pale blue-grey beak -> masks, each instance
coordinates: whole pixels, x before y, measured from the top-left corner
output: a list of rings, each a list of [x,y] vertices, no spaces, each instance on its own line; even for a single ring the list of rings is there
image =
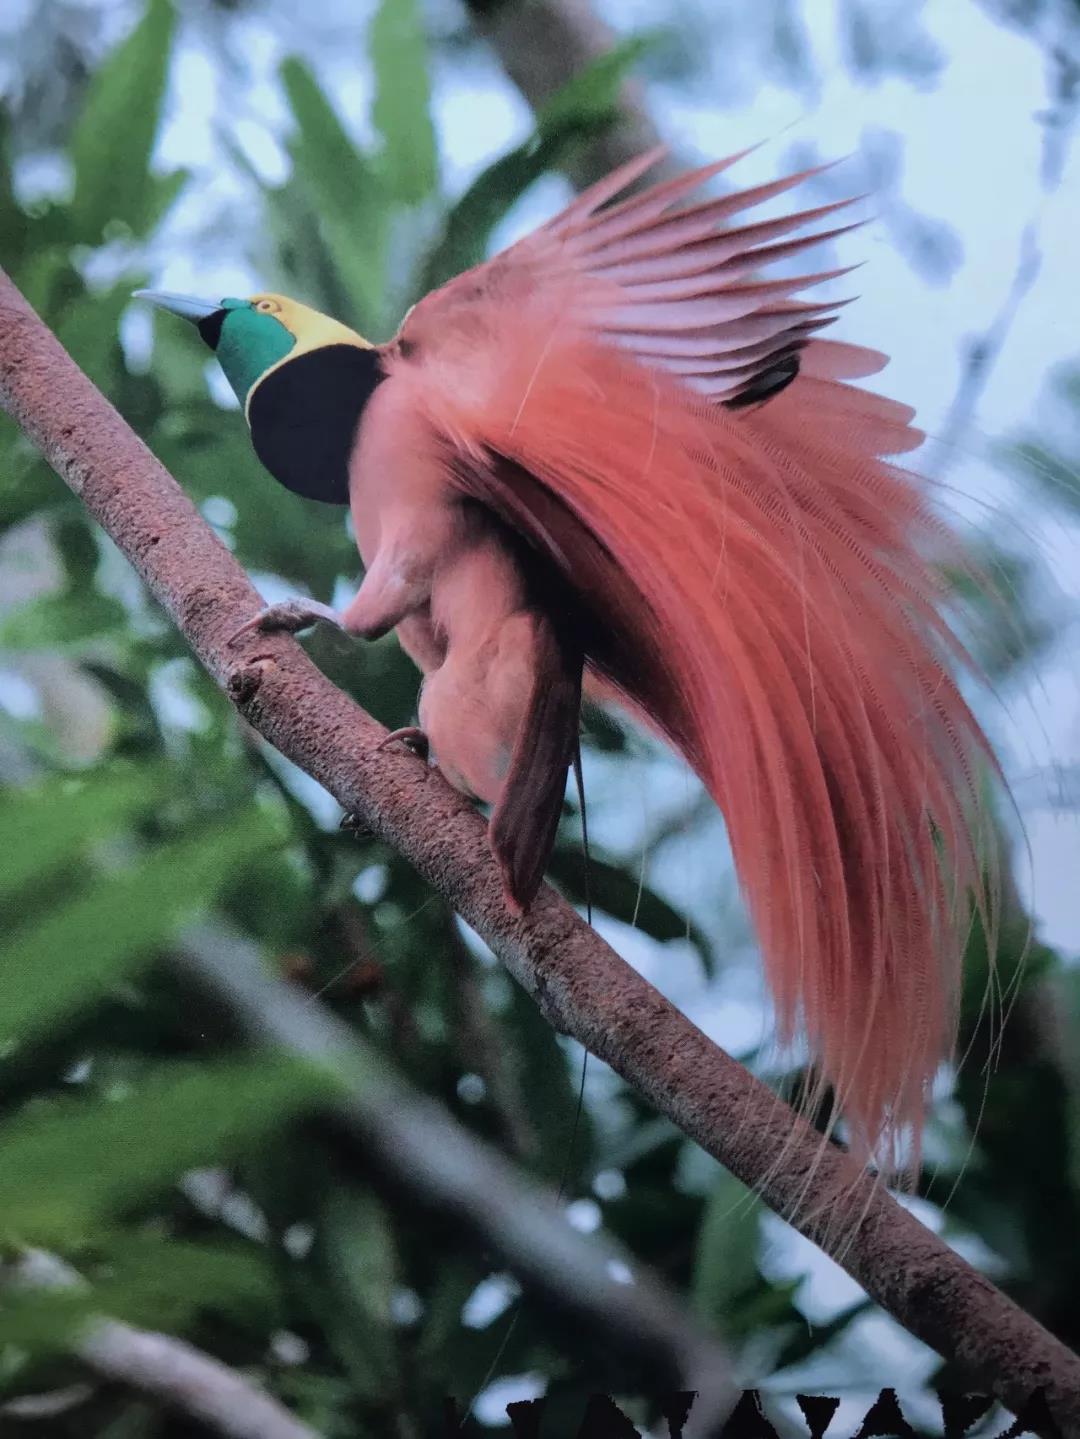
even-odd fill
[[[197,325],[221,308],[220,304],[169,292],[158,292],[150,290],[138,290],[133,293],[133,298],[144,300]]]

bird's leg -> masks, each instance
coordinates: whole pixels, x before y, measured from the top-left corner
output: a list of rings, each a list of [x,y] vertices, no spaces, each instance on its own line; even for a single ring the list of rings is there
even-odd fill
[[[379,555],[350,604],[340,613],[324,603],[308,598],[298,597],[267,606],[233,633],[227,642],[230,646],[249,633],[299,632],[321,622],[330,624],[346,633],[367,639],[377,639],[390,631],[403,619],[427,603],[431,583],[426,567],[408,563],[408,557]]]
[[[252,632],[298,632],[322,620],[361,638],[376,640],[428,605],[434,572],[459,540],[460,512],[455,506],[429,504],[421,508],[403,504],[383,517],[383,532],[378,548],[354,599],[340,614],[324,603],[299,597],[266,607],[231,635],[229,644]]]
[[[347,632],[371,640],[380,638],[394,628],[403,620],[425,607],[430,599],[431,579],[437,557],[388,545],[381,549],[354,598],[341,615],[339,622]]]
[[[343,617],[327,605],[312,599],[298,597],[264,607],[250,620],[241,626],[229,637],[227,644],[232,645],[245,635],[255,632],[264,633],[284,632],[296,633],[319,622],[329,623],[340,629],[344,629]]]

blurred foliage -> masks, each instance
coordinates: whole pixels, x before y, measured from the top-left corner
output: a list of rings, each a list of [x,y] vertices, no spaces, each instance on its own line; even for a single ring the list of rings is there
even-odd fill
[[[195,914],[260,944],[268,965],[305,985],[421,1089],[543,1181],[559,1181],[575,1123],[578,1059],[407,867],[379,844],[343,835],[314,787],[248,733],[74,499],[7,421],[0,424],[0,633],[5,703],[0,709],[0,821],[8,843],[0,880],[0,1243],[11,1260],[27,1245],[49,1246],[87,1281],[74,1292],[33,1294],[0,1285],[0,1403],[86,1377],[66,1352],[79,1323],[96,1310],[183,1335],[267,1385],[325,1435],[407,1438],[429,1432],[446,1393],[467,1401],[484,1383],[507,1329],[477,1302],[504,1273],[503,1257],[469,1248],[450,1223],[385,1197],[356,1164],[345,1164],[319,1121],[320,1083],[309,1073],[241,1056],[174,978],[167,961]],[[181,325],[155,317],[150,361],[120,343],[131,288],[148,280],[161,223],[190,180],[182,168],[162,175],[152,161],[178,22],[168,0],[149,0],[133,30],[77,78],[63,146],[72,181],[67,197],[24,200],[13,182],[16,122],[0,125],[0,261],[76,357],[183,484],[245,567],[325,600],[356,582],[357,556],[343,516],[270,484],[253,456],[241,419],[211,398],[202,343]],[[382,337],[423,289],[479,258],[524,191],[610,121],[620,81],[642,48],[633,39],[569,84],[535,117],[535,132],[448,199],[430,109],[429,57],[419,0],[382,0],[369,30],[372,144],[361,147],[301,53],[280,64],[289,169],[284,180],[261,180],[234,134],[223,137],[251,192],[245,228],[228,242],[257,259],[267,281]],[[811,1364],[816,1388],[847,1387],[845,1345],[866,1308],[853,1303],[825,1323],[808,1324],[796,1280],[776,1278],[759,1204],[598,1065],[564,1185],[568,1200],[588,1198],[604,1227],[661,1274],[778,1394],[792,1394]],[[1003,1284],[1076,1345],[1077,1076],[1037,1022],[1048,984],[1062,988],[1063,1052],[1080,1052],[1080,989],[1049,950],[1027,949],[1024,917],[1013,913],[997,968],[1019,1015],[988,1078],[976,1062],[964,1071],[953,1112],[934,1130],[935,1198],[963,1171],[947,1222],[993,1250]],[[639,1423],[654,1417],[638,1393],[639,1374],[526,1299],[494,1375],[539,1375],[548,1388],[552,1432],[571,1432],[590,1390],[608,1388]],[[632,923],[680,963],[715,973],[712,932],[642,880],[636,855],[597,847],[590,886],[599,921]],[[49,1419],[2,1418],[4,1434],[156,1439],[191,1434],[190,1423],[110,1386],[91,1384]],[[321,666],[387,725],[413,718],[417,676],[390,639],[364,648],[318,633],[308,643]],[[906,49],[884,48],[872,6],[845,11],[851,62],[871,75],[938,63],[909,6]],[[584,901],[578,817],[570,805],[551,873],[574,901]],[[768,5],[777,64],[805,65],[796,6]],[[1017,453],[1075,499],[1077,458],[1045,452],[1032,438]],[[978,1046],[987,961],[973,940],[964,1041]],[[618,757],[627,737],[612,723],[595,730],[595,750]],[[1001,675],[1031,659],[1027,640],[993,664]],[[1080,413],[1080,381],[1072,371],[1060,390]]]

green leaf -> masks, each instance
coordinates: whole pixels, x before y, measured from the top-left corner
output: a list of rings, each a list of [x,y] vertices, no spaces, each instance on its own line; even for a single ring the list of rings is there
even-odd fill
[[[377,1400],[396,1388],[396,1351],[391,1320],[390,1304],[398,1268],[391,1224],[385,1207],[369,1192],[338,1187],[330,1189],[321,1210],[313,1259],[319,1271],[318,1308],[327,1336],[360,1395]],[[356,1344],[356,1334],[364,1334],[364,1345]]]
[[[0,490],[0,532],[12,527],[33,514],[77,504],[71,492],[44,461],[39,458],[22,435],[5,416],[0,416],[0,475],[4,476]]]
[[[279,827],[265,810],[253,807],[236,819],[162,848],[118,873],[97,877],[85,891],[41,917],[31,919],[0,946],[0,1041],[27,1043],[80,1008],[97,1000],[108,988],[146,959],[199,909],[204,908],[250,859],[280,838]]]
[[[279,1298],[268,1251],[263,1247],[231,1240],[205,1244],[182,1240],[172,1234],[136,1233],[124,1228],[106,1246],[94,1245],[103,1258],[92,1274],[95,1302],[101,1311],[130,1322],[178,1331],[190,1325],[199,1314],[211,1311],[231,1317],[235,1322],[248,1319],[262,1331],[274,1317]]]
[[[537,113],[535,133],[523,144],[504,155],[482,171],[448,213],[442,235],[426,262],[421,289],[426,292],[481,261],[485,256],[493,231],[527,190],[542,175],[561,166],[582,143],[593,138],[617,118],[618,93],[626,75],[651,42],[648,38],[631,37],[613,48],[569,82]]]
[[[391,193],[404,204],[415,204],[427,198],[437,184],[437,144],[431,117],[427,46],[417,0],[382,0],[369,29],[369,49],[375,72],[376,92],[371,116],[384,141],[385,176]]]
[[[57,317],[54,328],[58,338],[80,366],[97,386],[113,392],[124,371],[122,351],[119,340],[119,327],[121,316],[131,299],[131,282],[126,279],[102,294],[84,293],[66,302]]]
[[[497,1359],[497,1375],[520,1374],[537,1365],[537,1356],[546,1352],[549,1364],[553,1356],[540,1335],[534,1305],[515,1305],[512,1323],[505,1312],[482,1328],[465,1327],[462,1322],[462,1309],[480,1281],[491,1277],[491,1268],[462,1257],[462,1250],[456,1245],[451,1253],[440,1253],[432,1280],[424,1291],[425,1311],[415,1342],[414,1370],[418,1412],[436,1412],[446,1394],[454,1394],[462,1405],[491,1382],[493,1361]],[[576,1426],[558,1429],[545,1422],[544,1434],[577,1433]]]
[[[740,1302],[745,1300],[761,1282],[758,1269],[761,1203],[740,1181],[725,1173],[720,1175],[708,1198],[697,1236],[691,1290],[694,1307],[702,1318],[731,1331],[731,1321]]]
[[[95,1310],[90,1289],[80,1286],[71,1289],[53,1290],[22,1290],[10,1287],[5,1290],[3,1306],[0,1310],[0,1346],[16,1345],[20,1351],[33,1355],[64,1350],[72,1345]]]
[[[188,416],[181,407],[188,406],[203,420],[212,420],[224,429],[237,418],[221,411],[211,412],[207,402],[206,365],[208,354],[205,343],[194,326],[177,324],[175,317],[155,308],[151,313],[153,332],[153,354],[152,371],[155,381],[161,388],[168,411],[165,425],[186,431]]]
[[[640,34],[626,37],[565,83],[536,114],[537,132],[544,137],[552,137],[572,129],[582,132],[590,123],[599,130],[609,124],[614,117],[622,86],[633,66],[657,42],[654,34]]]
[[[386,191],[369,161],[355,146],[307,66],[293,56],[284,61],[279,72],[297,128],[288,143],[294,166],[294,178],[308,198],[325,242],[359,312],[363,324],[376,325],[383,313],[385,256],[388,212]]]
[[[36,245],[27,258],[18,275],[19,286],[28,302],[51,325],[61,317],[66,304],[83,291],[82,281],[72,265],[69,247],[65,245]]]
[[[309,1067],[273,1056],[253,1060],[166,1065],[127,1097],[61,1101],[35,1106],[0,1129],[0,1222],[8,1242],[50,1245],[78,1243],[166,1186],[191,1167],[224,1162],[314,1104],[327,1081]]]
[[[62,1351],[77,1341],[87,1322],[102,1317],[179,1333],[208,1313],[222,1314],[235,1322],[248,1319],[261,1335],[269,1320],[275,1319],[280,1297],[270,1269],[268,1251],[234,1242],[199,1244],[158,1233],[133,1233],[129,1227],[94,1243],[94,1261],[81,1263],[69,1287],[25,1289],[8,1285],[0,1311],[0,1344],[12,1344],[36,1357]]]
[[[10,123],[6,114],[0,108],[0,248],[0,264],[11,273],[15,273],[18,261],[28,244],[30,237],[30,221],[17,203],[14,193],[9,139]]]
[[[108,223],[119,220],[137,234],[144,233],[161,211],[162,182],[150,174],[150,161],[157,132],[173,34],[174,16],[170,0],[149,0],[144,16],[124,42],[115,49],[95,73],[72,138],[71,152],[75,176],[75,192],[71,209],[72,237],[90,244],[98,244]]]
[[[575,137],[567,134],[563,142],[545,141],[535,135],[522,145],[502,156],[480,174],[448,212],[441,237],[428,257],[418,289],[422,294],[437,288],[449,279],[481,262],[485,257],[492,232],[531,185],[560,161],[572,149]]]
[[[124,629],[130,623],[127,612],[120,601],[91,588],[84,595],[67,592],[43,596],[24,605],[0,620],[0,648],[15,651],[38,651],[48,649],[58,652],[74,649],[83,654],[88,640]]]
[[[503,1062],[516,1068],[519,1091],[527,1100],[526,1122],[534,1139],[528,1158],[533,1168],[548,1179],[559,1179],[565,1168],[570,1189],[592,1149],[592,1125],[587,1108],[578,1105],[582,1061],[576,1056],[572,1068],[566,1051],[534,1003],[516,984],[510,988],[510,1004],[501,1022],[506,1034]]]
[[[955,596],[964,603],[960,617],[969,649],[982,672],[997,683],[1007,678],[1020,667],[1032,664],[1057,636],[1057,627],[1039,612],[1040,567],[1032,558],[1004,547],[991,533],[984,533],[971,547],[971,565],[967,568],[947,566],[944,573]]]
[[[163,175],[151,174],[147,176],[146,195],[142,226],[143,233],[151,233],[166,215],[192,177],[192,172],[184,167]]]
[[[467,1301],[477,1286],[478,1275],[474,1264],[467,1262],[461,1253],[455,1253],[440,1265],[425,1296],[426,1302],[421,1328],[416,1343],[416,1356],[421,1373],[438,1365],[457,1335],[462,1332],[462,1312]]]
[[[162,798],[164,787],[160,773],[142,767],[137,770],[110,770],[83,778],[54,777],[36,787],[6,796],[0,803],[0,830],[6,837],[4,865],[0,866],[0,899],[15,894],[32,880],[39,881],[78,856],[88,845],[114,831],[134,817],[152,809]]]
[[[1046,499],[1073,514],[1080,512],[1080,471],[1068,456],[1032,437],[1027,437],[1012,445],[996,447],[996,456],[1015,471],[1031,478],[1039,484]]]
[[[92,583],[101,559],[98,537],[86,517],[68,515],[57,520],[51,528],[51,537],[62,564],[68,587],[84,590]]]
[[[282,286],[291,293],[303,295],[308,303],[325,313],[345,317],[364,333],[373,332],[367,322],[368,314],[363,296],[367,282],[367,276],[348,273],[352,256],[343,250],[340,262],[331,246],[331,239],[337,248],[339,223],[323,217],[306,183],[295,169],[286,184],[266,192],[267,241],[274,257],[273,263],[282,276]]]

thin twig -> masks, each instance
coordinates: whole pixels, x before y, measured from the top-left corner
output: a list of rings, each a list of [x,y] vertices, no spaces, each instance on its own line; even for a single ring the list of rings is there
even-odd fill
[[[958,453],[958,447],[974,421],[978,406],[1025,298],[1036,280],[1041,264],[1041,253],[1038,246],[1038,222],[1033,220],[1026,225],[1021,237],[1017,264],[1005,299],[989,327],[981,335],[968,341],[966,355],[958,384],[937,440],[940,447],[937,460],[924,467],[935,480],[941,480]]]
[[[126,555],[182,630],[191,647],[248,721],[285,755],[324,785],[345,809],[410,862],[491,947],[557,1030],[577,1038],[809,1238],[834,1256],[880,1306],[959,1369],[967,1383],[986,1388],[1015,1410],[1040,1388],[1062,1433],[1080,1436],[1080,1360],[900,1205],[838,1149],[827,1145],[764,1085],[710,1040],[614,952],[555,892],[545,886],[523,918],[510,913],[480,815],[415,756],[376,749],[387,732],[320,673],[291,636],[253,636],[232,650],[225,641],[262,603],[249,579],[179,487],[75,364],[8,279],[0,274],[0,400]]]
[[[221,1362],[173,1336],[138,1329],[111,1319],[97,1323],[76,1349],[80,1359],[102,1376],[128,1385],[176,1407],[232,1439],[317,1439],[317,1432],[291,1415],[282,1405]]]
[[[198,1420],[229,1439],[319,1439],[318,1432],[296,1418],[275,1399],[234,1370],[186,1342],[170,1335],[142,1330],[108,1317],[91,1319],[74,1344],[74,1352],[92,1370],[103,1378],[132,1387]],[[38,1250],[29,1250],[5,1272],[5,1282],[15,1287],[38,1289],[70,1289],[85,1284],[81,1276],[57,1256]]]
[[[1080,12],[1067,0],[1062,0],[1030,27],[1031,36],[1046,49],[1050,106],[1039,118],[1043,127],[1042,161],[1040,174],[1041,196],[1021,235],[1016,267],[1005,299],[987,330],[969,342],[960,378],[941,431],[939,458],[932,468],[932,478],[941,479],[956,457],[958,446],[973,423],[980,402],[1025,299],[1037,278],[1041,265],[1040,232],[1049,195],[1060,185],[1080,105]],[[999,0],[980,0],[984,7],[1000,23],[1012,23],[1026,29]]]

